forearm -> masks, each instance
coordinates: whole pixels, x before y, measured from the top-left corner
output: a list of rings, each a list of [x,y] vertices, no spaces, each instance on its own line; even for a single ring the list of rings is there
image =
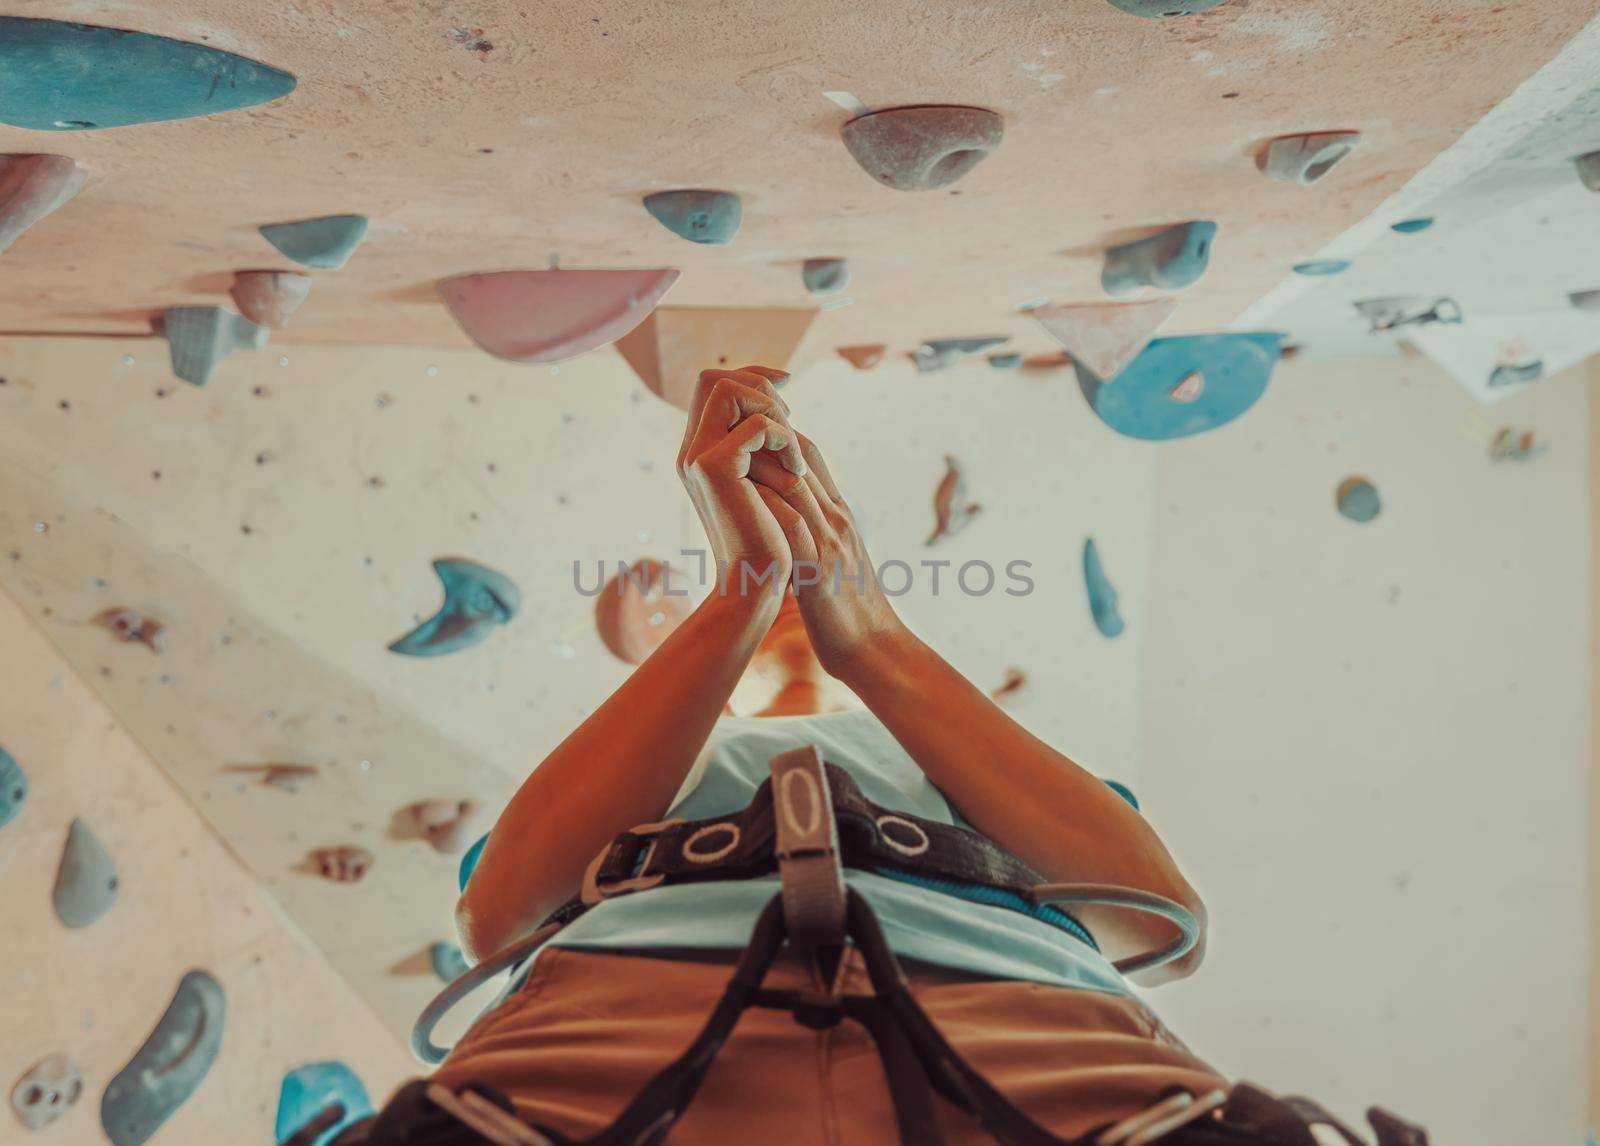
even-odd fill
[[[842,675],[929,778],[979,831],[1006,848],[1053,882],[1111,883],[1154,892],[1203,912],[1200,902],[1156,833],[1141,816],[1103,782],[1025,730],[928,646],[906,632],[860,655]],[[1170,925],[1118,910],[1084,911],[1083,915],[1111,955],[1163,943],[1171,936]]]
[[[577,891],[585,867],[602,846],[623,830],[662,817],[690,770],[774,614],[778,601],[769,593],[747,597],[712,595],[587,719],[538,766],[519,789],[497,821],[457,913],[464,948],[479,958],[524,934]]]

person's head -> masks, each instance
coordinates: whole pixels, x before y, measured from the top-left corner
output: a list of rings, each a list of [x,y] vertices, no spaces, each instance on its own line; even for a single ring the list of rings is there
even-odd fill
[[[776,618],[760,644],[730,698],[732,713],[741,716],[778,716],[823,713],[860,707],[861,702],[850,690],[823,670],[808,636],[796,596],[791,588],[785,593]]]

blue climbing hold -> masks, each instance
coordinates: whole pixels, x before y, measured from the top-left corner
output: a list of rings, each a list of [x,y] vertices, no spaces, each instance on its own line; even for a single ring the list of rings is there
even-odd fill
[[[68,928],[79,929],[90,926],[106,914],[116,903],[120,885],[116,867],[104,845],[82,820],[74,818],[70,823],[52,894],[53,907],[61,923]]]
[[[54,20],[0,16],[0,123],[41,131],[78,131],[174,120],[229,111],[283,98],[296,88],[294,75],[213,47],[123,29]]]
[[[1116,780],[1104,779],[1103,783],[1114,791],[1132,807],[1136,810],[1140,809],[1139,801],[1131,789]]]
[[[1207,269],[1213,241],[1219,226],[1211,221],[1198,220],[1176,225],[1141,240],[1111,248],[1106,253],[1101,279],[1102,287],[1109,296],[1119,299],[1135,297],[1147,286],[1172,292],[1189,286],[1203,276]]]
[[[1227,0],[1109,0],[1114,6],[1133,15],[1145,18],[1161,19],[1195,14],[1207,11],[1223,4]]]
[[[29,787],[26,775],[18,762],[4,748],[0,748],[0,827],[6,825],[20,813],[27,799]]]
[[[288,1072],[281,1082],[274,1134],[276,1143],[286,1143],[316,1119],[322,1128],[317,1136],[303,1146],[326,1146],[347,1126],[375,1112],[365,1087],[354,1071],[342,1062],[328,1061],[303,1065]],[[329,1108],[338,1106],[337,1112]]]
[[[169,1006],[139,1050],[108,1085],[101,1103],[101,1125],[114,1146],[142,1146],[161,1126],[198,1089],[218,1055],[224,1033],[225,1005],[223,990],[216,980],[205,971],[193,970],[184,975]]]
[[[844,289],[851,282],[851,273],[847,260],[842,258],[815,258],[805,260],[802,266],[802,280],[807,291],[814,295],[832,294]]]
[[[1097,629],[1108,638],[1115,638],[1124,631],[1125,623],[1118,610],[1118,595],[1105,573],[1095,540],[1091,537],[1085,540],[1083,552],[1084,577],[1091,613]]]
[[[1488,377],[1487,384],[1492,390],[1539,380],[1544,376],[1545,368],[1542,360],[1534,360],[1526,363],[1508,365],[1500,364],[1495,366]]]
[[[1295,273],[1305,276],[1320,277],[1335,275],[1344,272],[1353,264],[1348,260],[1330,259],[1328,260],[1316,260],[1294,265],[1293,269]]]
[[[1378,490],[1369,480],[1361,477],[1351,477],[1341,483],[1336,491],[1336,504],[1339,512],[1348,519],[1361,523],[1368,523],[1378,516],[1381,510],[1381,500]]]
[[[261,235],[284,256],[299,264],[321,269],[337,269],[343,266],[368,232],[369,220],[365,215],[344,214],[262,226],[258,228]]]
[[[1280,355],[1281,333],[1231,333],[1155,339],[1116,378],[1102,382],[1085,370],[1078,370],[1079,386],[1092,409],[1108,427],[1127,436],[1145,440],[1170,440],[1209,431],[1232,421],[1250,408],[1264,393]]]
[[[469,560],[458,558],[444,558],[434,561],[433,567],[445,590],[445,601],[437,613],[388,646],[390,651],[411,656],[439,656],[472,646],[484,640],[495,627],[505,624],[515,617],[520,606],[520,593],[515,584],[505,575]]]
[[[1009,341],[1009,335],[956,338],[923,340],[914,351],[912,357],[919,372],[924,373],[940,370],[952,365],[962,356],[981,352]]]
[[[996,369],[1009,370],[1019,368],[1024,360],[1021,352],[1004,352],[989,355],[987,359],[991,367]]]
[[[429,949],[430,962],[434,972],[439,979],[447,983],[452,982],[468,970],[468,965],[462,950],[455,944],[444,941],[439,941],[432,944]]]
[[[684,189],[653,193],[645,197],[644,204],[648,211],[669,230],[683,238],[699,244],[719,245],[728,243],[737,232],[742,220],[742,205],[738,196],[729,192],[695,189]]]
[[[1424,231],[1433,226],[1436,221],[1431,217],[1420,217],[1396,222],[1390,226],[1393,231],[1403,234],[1412,234]]]
[[[463,855],[458,871],[459,890],[464,892],[470,878],[478,863],[484,848],[489,838],[489,833],[485,833]]]

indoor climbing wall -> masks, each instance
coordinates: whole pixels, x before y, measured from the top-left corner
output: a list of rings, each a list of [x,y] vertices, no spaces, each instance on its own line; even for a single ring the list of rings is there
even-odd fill
[[[1586,886],[1590,462],[1588,379],[1580,368],[1485,411],[1440,368],[1419,359],[1392,362],[1290,364],[1248,419],[1161,453],[1145,620],[1142,797],[1199,880],[1216,928],[1203,972],[1155,993],[1163,1014],[1201,1053],[1246,1076],[1315,1078],[1320,1097],[1355,1117],[1368,1101],[1413,1113],[1440,1142],[1581,1141],[1584,1122],[1588,890]],[[1534,431],[1549,449],[1529,463],[1494,459],[1488,447],[1503,419]],[[1367,522],[1339,514],[1334,491],[1352,471],[1368,475],[1382,506]]]
[[[100,1095],[134,1057],[187,973],[199,970],[215,979],[224,1002],[214,1048],[193,1029],[179,1029],[176,1046],[200,1048],[192,1063],[205,1071],[204,1081],[167,1121],[159,1142],[195,1142],[213,1139],[226,1128],[256,1127],[255,1140],[267,1141],[284,1073],[314,1060],[344,1060],[379,1100],[414,1069],[401,1046],[207,824],[20,606],[0,596],[0,737],[27,776],[28,796],[14,819],[0,827],[0,871],[8,891],[0,905],[0,961],[7,969],[5,1038],[0,1040],[0,1073],[9,1099],[13,1084],[49,1056],[63,1055],[71,1066],[54,1108],[44,1096],[22,1107],[42,1121],[43,1142],[102,1142]],[[81,823],[100,841],[115,870],[116,886],[101,917],[79,929],[58,921],[52,895],[72,823]],[[0,1114],[0,1140],[14,1142],[27,1137],[9,1109]],[[129,1089],[136,1120],[162,1110],[136,1086]]]

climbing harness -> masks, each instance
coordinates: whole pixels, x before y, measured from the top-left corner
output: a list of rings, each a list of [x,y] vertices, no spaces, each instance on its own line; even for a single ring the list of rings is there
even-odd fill
[[[1309,1127],[1326,1123],[1351,1146],[1363,1141],[1307,1099],[1279,1099],[1246,1084],[1198,1095],[1175,1088],[1132,1116],[1072,1140],[1055,1135],[1006,1098],[961,1056],[922,1009],[867,900],[844,880],[845,866],[987,890],[1000,905],[1021,909],[1087,938],[1080,924],[1052,904],[1105,905],[1152,913],[1174,924],[1178,935],[1163,947],[1116,963],[1122,971],[1158,966],[1186,954],[1198,939],[1197,921],[1184,908],[1159,896],[1113,886],[1044,883],[1028,866],[976,833],[881,808],[867,801],[845,771],[824,763],[816,748],[807,746],[773,758],[771,775],[744,811],[712,819],[646,824],[619,835],[590,863],[580,894],[533,933],[451,983],[424,1011],[413,1030],[412,1047],[423,1062],[440,1062],[446,1053],[430,1037],[440,1017],[464,995],[505,968],[520,964],[570,920],[608,898],[678,883],[779,873],[781,888],[765,905],[720,1000],[688,1048],[649,1080],[605,1129],[582,1140],[519,1120],[506,1097],[479,1083],[455,1091],[425,1080],[408,1083],[374,1119],[343,1130],[332,1146],[659,1146],[684,1112],[747,1008],[788,1010],[800,1024],[821,1031],[848,1019],[863,1025],[882,1058],[901,1143],[907,1146],[944,1146],[935,1094],[971,1116],[1002,1146],[1318,1146]],[[868,995],[766,988],[764,981],[786,943],[822,961],[848,943],[860,952],[872,991]],[[1368,1114],[1379,1146],[1427,1146],[1426,1133],[1376,1108]]]

